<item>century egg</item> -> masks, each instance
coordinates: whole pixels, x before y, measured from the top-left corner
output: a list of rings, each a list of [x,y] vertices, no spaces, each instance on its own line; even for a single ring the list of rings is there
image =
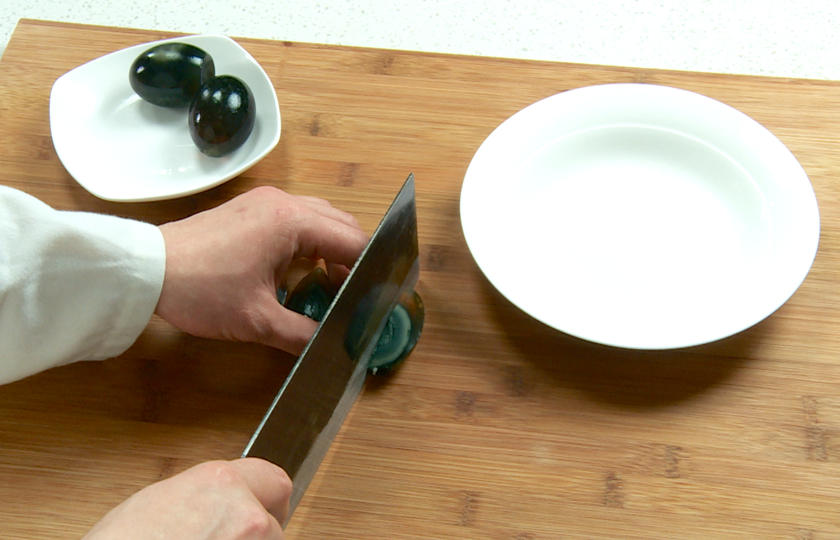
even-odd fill
[[[385,375],[394,369],[411,353],[418,341],[423,327],[425,316],[425,308],[421,298],[416,291],[410,291],[403,294],[398,302],[389,314],[387,321],[374,348],[369,362],[368,371],[374,375]]]
[[[203,84],[215,77],[215,66],[212,57],[202,49],[189,44],[177,42],[168,42],[150,48],[137,57],[130,67],[129,79],[132,89],[143,99],[153,104],[165,107],[184,107],[190,103]]]
[[[405,291],[391,311],[369,358],[368,372],[374,375],[384,375],[394,370],[414,349],[420,337],[424,325],[425,313],[424,303],[416,291]],[[328,310],[336,292],[327,275],[321,268],[317,267],[300,281],[293,291],[287,296],[278,293],[278,301],[282,296],[286,307],[320,322]],[[357,311],[346,331],[345,344],[350,357],[359,357],[362,352],[358,347],[364,333],[369,330],[367,317],[370,312],[372,297],[357,307]]]
[[[299,282],[285,301],[285,307],[319,322],[323,319],[335,295],[335,289],[326,272],[321,267],[317,267]]]
[[[228,154],[243,145],[253,130],[256,118],[256,106],[252,92],[245,82],[235,77],[227,75],[222,75],[211,79],[202,85],[190,106],[188,120],[191,137],[200,150],[208,156],[218,157]]]

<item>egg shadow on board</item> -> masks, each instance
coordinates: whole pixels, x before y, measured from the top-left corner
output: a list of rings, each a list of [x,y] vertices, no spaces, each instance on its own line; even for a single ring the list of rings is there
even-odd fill
[[[511,344],[543,374],[550,380],[561,386],[577,390],[597,401],[630,409],[649,409],[666,407],[687,401],[721,383],[750,361],[750,351],[763,327],[774,324],[771,318],[744,332],[711,344],[672,350],[632,350],[597,344],[569,335],[548,326],[526,314],[507,299],[482,275],[480,279],[491,307],[491,313]]]

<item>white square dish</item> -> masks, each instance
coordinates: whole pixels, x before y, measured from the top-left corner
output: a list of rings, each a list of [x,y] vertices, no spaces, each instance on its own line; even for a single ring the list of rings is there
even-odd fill
[[[90,193],[104,200],[123,202],[155,201],[186,196],[217,186],[247,170],[267,155],[279,142],[281,123],[278,100],[273,85],[264,70],[245,49],[228,37],[217,35],[194,35],[133,46],[96,59],[70,71],[56,80],[50,95],[50,125],[53,142],[60,160],[73,178]],[[170,109],[156,106],[141,99],[132,89],[129,82],[129,68],[138,55],[157,44],[174,41],[188,43],[204,50],[213,57],[217,75],[233,75],[243,80],[252,90],[257,110],[256,122],[252,133],[243,146],[223,157],[206,157],[194,144],[189,133],[187,108]]]

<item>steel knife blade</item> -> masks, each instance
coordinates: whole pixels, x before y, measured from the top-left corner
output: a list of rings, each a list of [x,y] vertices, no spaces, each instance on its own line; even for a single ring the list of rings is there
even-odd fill
[[[407,179],[328,309],[315,334],[295,364],[241,456],[265,459],[283,468],[294,482],[288,517],[292,515],[363,386],[371,353],[392,309],[402,294],[414,287],[419,276],[418,247],[414,179],[413,173]]]

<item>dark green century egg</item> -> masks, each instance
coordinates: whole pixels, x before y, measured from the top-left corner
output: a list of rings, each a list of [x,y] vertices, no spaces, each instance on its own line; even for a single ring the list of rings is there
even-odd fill
[[[319,322],[323,319],[336,293],[335,288],[330,281],[326,272],[321,267],[317,267],[300,281],[290,295],[286,299],[277,297],[287,308]]]
[[[384,375],[394,370],[411,353],[418,341],[423,328],[425,313],[425,308],[421,298],[416,291],[407,291],[401,297],[390,313],[369,360],[368,371],[374,375]],[[336,293],[335,287],[331,283],[326,273],[319,266],[303,278],[289,295],[278,293],[278,299],[288,308],[320,322],[326,314]],[[348,342],[355,343],[367,321],[363,319],[355,319],[348,330]],[[353,356],[359,353],[354,344],[348,352]]]
[[[185,43],[169,42],[152,47],[137,57],[130,68],[129,79],[132,89],[143,99],[158,106],[169,107],[181,107],[189,105],[202,85],[215,76],[215,68],[213,58],[200,48]]]
[[[248,86],[241,80],[233,76],[223,75],[211,79],[202,85],[190,107],[188,120],[190,133],[194,142],[204,154],[214,157],[219,157],[227,154],[242,146],[253,130],[256,117],[256,108],[253,94]]]

